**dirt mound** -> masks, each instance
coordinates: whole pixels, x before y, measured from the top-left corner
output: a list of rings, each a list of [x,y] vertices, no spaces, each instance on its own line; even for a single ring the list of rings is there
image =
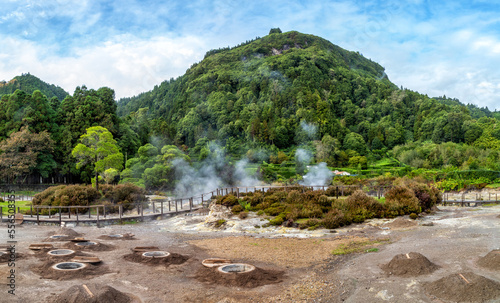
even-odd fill
[[[99,251],[110,251],[115,249],[115,246],[112,245],[95,242],[97,244],[93,245],[86,245],[88,246],[77,245],[77,243],[81,243],[83,242],[79,242],[75,243],[73,242],[69,242],[62,246],[67,249],[78,250]],[[93,242],[95,241],[91,241],[89,242]]]
[[[206,283],[227,286],[253,288],[270,284],[279,283],[283,281],[284,271],[266,270],[256,267],[253,271],[246,273],[222,273],[217,270],[217,268],[210,268],[202,267],[196,273],[195,277],[198,281]]]
[[[22,259],[26,257],[24,254],[16,252],[14,253],[15,255],[15,259],[9,251],[2,251],[3,254],[0,257],[0,264],[2,263],[6,263],[10,262],[11,259],[16,261]]]
[[[131,262],[144,264],[152,266],[160,265],[164,265],[166,267],[173,264],[176,265],[185,263],[189,258],[188,256],[180,255],[182,254],[172,253],[168,256],[163,258],[154,258],[146,257],[142,256],[142,252],[137,252],[129,254],[123,256],[124,259]]]
[[[35,252],[35,257],[36,257],[41,261],[46,261],[51,262],[55,264],[56,263],[70,261],[75,257],[94,257],[96,256],[80,251],[76,251],[73,253],[66,255],[50,255],[48,254],[49,250],[42,250]]]
[[[47,238],[42,241],[45,242],[53,242],[68,241],[74,239],[74,238],[83,236],[83,234],[77,232],[69,228],[63,227],[62,226],[59,230],[47,233]],[[55,239],[49,237],[55,235],[66,235],[67,237],[57,238]]]
[[[490,252],[485,256],[480,258],[477,262],[478,265],[482,267],[494,270],[500,270],[500,250],[493,250]]]
[[[435,281],[424,284],[424,288],[427,293],[438,298],[455,302],[486,302],[496,298],[500,298],[500,283],[470,272],[459,274],[453,274]]]
[[[399,254],[394,257],[390,262],[381,266],[381,267],[387,274],[405,277],[415,276],[429,274],[441,267],[437,265],[428,260],[427,258],[419,253],[411,252],[407,254]]]
[[[400,217],[396,219],[393,222],[384,224],[383,226],[385,227],[394,228],[404,228],[413,227],[418,225],[418,222],[414,220],[410,220]]]
[[[98,239],[105,240],[136,240],[138,239],[134,238],[134,235],[130,234],[126,233],[128,234],[122,234],[121,233],[122,237],[113,237],[109,235],[103,235],[98,237]]]
[[[60,262],[64,262],[63,259],[56,261],[49,259],[39,265],[32,266],[31,270],[45,279],[61,280],[82,279],[98,276],[111,272],[107,266],[100,263],[94,264],[86,263],[85,267],[79,270],[65,271],[53,269],[52,266]]]
[[[135,301],[131,297],[131,296],[116,289],[112,287],[106,285],[94,284],[86,284],[85,287],[82,285],[76,285],[71,287],[64,292],[52,298],[50,302],[59,303],[98,303],[102,302],[111,303],[131,303]],[[90,292],[92,296],[88,293]]]

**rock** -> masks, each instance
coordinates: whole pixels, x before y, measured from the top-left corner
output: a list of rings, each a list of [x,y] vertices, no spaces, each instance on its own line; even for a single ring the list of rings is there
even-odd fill
[[[432,222],[426,222],[428,223],[423,223],[420,225],[425,226],[434,226],[434,223]]]

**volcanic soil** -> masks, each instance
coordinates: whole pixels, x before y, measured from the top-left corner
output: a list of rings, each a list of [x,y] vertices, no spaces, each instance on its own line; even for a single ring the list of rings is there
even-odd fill
[[[357,302],[444,302],[500,302],[500,272],[498,263],[500,244],[500,205],[480,207],[464,207],[440,206],[438,211],[413,221],[403,217],[397,220],[379,219],[334,230],[303,231],[291,228],[261,227],[266,221],[251,215],[248,219],[229,218],[223,229],[215,229],[205,224],[206,215],[179,216],[168,219],[128,225],[97,226],[69,226],[63,229],[58,226],[40,226],[24,224],[16,227],[16,251],[23,256],[15,261],[16,297],[8,295],[7,275],[10,269],[5,261],[0,264],[0,302],[156,302]],[[99,243],[99,249],[77,249],[72,257],[46,257],[46,251],[30,251],[29,244],[41,243],[53,234],[67,234],[71,238],[80,237]],[[206,268],[200,263],[205,259],[214,257],[229,259],[236,263],[246,263],[256,267],[252,275],[237,274],[221,275],[213,268]],[[58,273],[50,267],[59,260],[70,260],[74,255],[99,257],[103,262],[89,265],[77,274]],[[132,249],[143,246],[155,246],[170,253],[172,257],[161,261],[144,260]],[[56,248],[76,248],[72,243],[63,239],[51,239],[50,243]],[[132,233],[134,242],[105,236]],[[0,234],[0,244],[7,244],[8,233],[4,232]]]

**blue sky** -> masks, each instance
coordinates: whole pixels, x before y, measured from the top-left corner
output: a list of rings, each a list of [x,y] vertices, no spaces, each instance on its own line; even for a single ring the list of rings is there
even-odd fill
[[[403,1],[324,1],[276,0],[272,1],[198,0],[140,1],[134,0],[112,1],[58,0],[46,1],[0,0],[2,9],[0,13],[0,80],[9,80],[18,75],[29,72],[72,93],[76,86],[83,85],[92,88],[107,86],[115,89],[117,98],[131,96],[149,90],[164,80],[182,75],[193,63],[200,61],[208,50],[237,44],[267,34],[272,27],[279,27],[284,31],[294,30],[322,37],[346,49],[359,52],[384,66],[389,77],[395,84],[432,96],[445,96],[458,98],[463,102],[500,110],[500,5],[493,1],[435,1],[425,0]]]

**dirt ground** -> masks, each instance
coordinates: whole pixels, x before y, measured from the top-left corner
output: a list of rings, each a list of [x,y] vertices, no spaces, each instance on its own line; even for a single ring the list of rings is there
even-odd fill
[[[286,228],[261,228],[254,225],[266,223],[257,218],[229,221],[224,230],[215,230],[206,226],[204,216],[180,216],[164,220],[130,225],[115,225],[103,227],[76,226],[63,229],[57,226],[20,225],[16,227],[17,252],[23,255],[16,262],[16,297],[8,295],[7,277],[9,268],[4,257],[0,258],[0,302],[115,302],[124,302],[126,296],[132,302],[300,302],[429,302],[438,303],[461,302],[500,302],[500,276],[498,251],[500,247],[500,205],[484,207],[439,207],[440,211],[411,222],[378,219],[332,231],[328,230],[304,231]],[[28,249],[29,244],[41,243],[53,234],[71,233],[76,232],[86,239],[98,242],[107,249],[79,249],[77,253],[99,257],[103,262],[88,267],[81,273],[59,278],[50,265],[58,258],[48,258]],[[255,273],[246,280],[234,273],[222,275],[201,265],[202,260],[213,257],[227,258],[236,263],[247,263],[256,267]],[[140,254],[131,258],[132,249],[139,246],[155,246],[176,256],[182,256],[182,262],[161,261],[156,263],[140,260]],[[332,251],[347,247],[353,243],[362,244],[361,252],[333,256]],[[386,269],[394,268],[396,259],[400,264],[395,267],[410,266],[403,275],[396,275]],[[51,241],[55,248],[75,248],[69,241]],[[6,244],[8,234],[5,227],[0,232],[0,244]],[[127,233],[136,235],[127,239],[102,236]],[[426,266],[431,263],[437,265],[430,270],[414,270],[414,266]],[[471,295],[455,296],[459,288]],[[75,293],[89,297],[77,301]],[[96,275],[88,271],[94,268]],[[480,288],[487,284],[486,291]]]

